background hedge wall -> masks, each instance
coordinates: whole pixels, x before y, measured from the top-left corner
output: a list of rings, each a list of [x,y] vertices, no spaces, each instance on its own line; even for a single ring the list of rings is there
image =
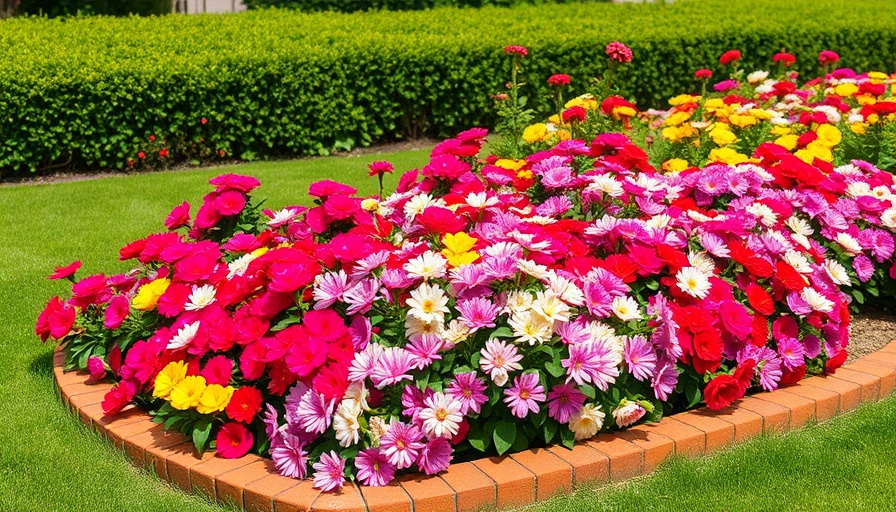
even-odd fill
[[[691,74],[699,67],[718,68],[718,55],[731,48],[742,49],[746,69],[769,68],[771,54],[784,49],[797,55],[799,72],[818,73],[817,52],[827,48],[842,54],[841,64],[863,70],[893,71],[896,66],[896,11],[891,0],[840,1],[836,0],[700,0],[661,4],[572,4],[521,7],[340,14],[264,10],[235,15],[176,16],[137,18],[12,19],[0,22],[0,171],[4,175],[51,168],[122,168],[142,150],[150,133],[164,139],[171,159],[205,159],[217,150],[245,159],[327,153],[331,149],[423,134],[446,136],[475,125],[490,126],[495,106],[488,95],[500,91],[509,76],[509,61],[501,49],[509,43],[528,46],[525,75],[532,104],[547,111],[546,77],[564,71],[573,76],[573,93],[584,90],[589,78],[606,71],[605,44],[618,39],[632,47],[635,61],[620,72],[620,91],[643,107],[661,104],[668,96],[699,88]]]
[[[501,6],[505,7],[522,4],[537,4],[590,2],[607,2],[611,0],[243,0],[249,9],[254,9],[274,7],[307,11],[323,11],[350,12],[385,9],[390,10],[418,10],[449,6],[454,7],[468,7],[477,8],[490,5]]]

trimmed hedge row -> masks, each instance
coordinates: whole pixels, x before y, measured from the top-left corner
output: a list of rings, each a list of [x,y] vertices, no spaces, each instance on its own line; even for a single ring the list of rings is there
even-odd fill
[[[255,9],[271,7],[294,9],[305,11],[321,11],[350,12],[376,10],[383,9],[397,11],[430,9],[438,7],[467,7],[478,8],[491,5],[507,7],[522,4],[537,4],[589,2],[606,2],[610,0],[243,0],[249,9]]]
[[[490,126],[495,115],[491,94],[501,91],[509,76],[509,59],[501,52],[506,43],[528,46],[525,73],[531,105],[546,112],[549,98],[545,78],[562,71],[573,76],[572,94],[584,91],[590,77],[604,73],[608,64],[603,52],[606,43],[621,39],[633,49],[635,61],[617,74],[620,92],[643,107],[660,104],[669,96],[699,87],[691,75],[696,68],[716,65],[723,50],[740,48],[745,68],[768,68],[770,55],[783,49],[798,55],[797,71],[817,74],[816,54],[827,47],[843,55],[842,65],[867,70],[892,71],[896,66],[896,13],[890,0],[843,3],[838,0],[704,0],[669,4],[571,4],[507,9],[495,8],[341,14],[264,10],[237,15],[142,18],[11,19],[0,23],[0,156],[0,176],[67,165],[79,168],[125,168],[138,152],[158,149],[146,142],[151,133],[162,140],[170,160],[204,160],[221,153],[245,159],[320,154],[341,148],[422,134],[447,135],[475,125]]]

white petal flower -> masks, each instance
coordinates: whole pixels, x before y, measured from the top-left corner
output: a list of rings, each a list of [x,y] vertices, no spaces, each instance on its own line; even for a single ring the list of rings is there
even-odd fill
[[[214,286],[206,284],[198,287],[194,285],[186,303],[184,307],[185,311],[197,311],[215,302],[216,290]]]
[[[430,250],[410,260],[404,264],[403,268],[410,276],[427,280],[433,278],[443,278],[446,274],[448,260],[440,254]]]
[[[677,285],[681,291],[696,298],[702,299],[707,296],[711,288],[711,283],[708,281],[710,276],[704,273],[696,267],[683,267],[676,275]]]
[[[835,304],[811,287],[805,287],[801,293],[802,298],[805,300],[814,311],[818,311],[824,313],[829,313],[832,311]]]
[[[169,342],[166,347],[167,350],[177,350],[189,344],[196,336],[201,323],[197,321],[185,325],[179,329]]]
[[[624,321],[637,320],[642,318],[639,304],[631,297],[615,297],[611,304],[611,308],[614,314],[620,319]]]
[[[591,438],[602,428],[605,417],[605,413],[601,409],[600,404],[585,404],[580,411],[571,417],[568,425],[571,431],[575,432],[575,439],[579,440]]]

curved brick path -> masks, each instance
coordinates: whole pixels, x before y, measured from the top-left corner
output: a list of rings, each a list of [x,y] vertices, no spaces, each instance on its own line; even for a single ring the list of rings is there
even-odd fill
[[[462,511],[525,505],[570,490],[582,483],[616,482],[651,472],[664,459],[673,455],[701,455],[754,437],[764,432],[780,432],[801,427],[811,421],[822,422],[859,406],[891,395],[896,385],[896,341],[838,370],[835,375],[805,379],[797,385],[769,393],[761,393],[739,400],[734,407],[715,412],[702,408],[666,417],[658,424],[638,426],[612,434],[602,434],[569,450],[559,447],[531,450],[516,454],[450,465],[449,469],[435,476],[407,476],[387,487],[346,486],[340,493],[322,493],[312,488],[311,480],[297,481],[277,475],[270,461],[251,454],[237,460],[215,458],[211,452],[197,459],[189,439],[177,433],[166,433],[145,413],[132,407],[111,418],[104,417],[100,404],[111,383],[87,384],[87,373],[62,373],[63,354],[57,351],[54,358],[54,376],[64,404],[87,425],[124,450],[136,466],[151,467],[158,476],[188,492],[200,492],[219,500],[234,502],[249,511],[290,512],[304,510],[391,512]]]

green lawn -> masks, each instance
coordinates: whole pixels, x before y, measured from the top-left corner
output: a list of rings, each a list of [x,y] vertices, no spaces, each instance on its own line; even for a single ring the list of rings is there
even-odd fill
[[[117,261],[117,249],[126,243],[163,228],[162,221],[172,207],[186,199],[197,206],[208,189],[207,180],[223,171],[251,174],[263,181],[256,197],[267,197],[272,208],[304,202],[309,182],[326,178],[361,184],[362,192],[375,193],[376,181],[365,176],[367,162],[387,158],[401,171],[423,164],[427,151],[413,151],[386,155],[248,164],[230,168],[135,175],[47,185],[0,187],[0,262],[0,358],[0,470],[0,511],[203,511],[223,509],[202,499],[172,490],[154,477],[132,468],[124,458],[66,413],[55,394],[51,368],[52,346],[41,344],[32,332],[35,318],[51,295],[67,293],[67,284],[44,279],[55,267],[79,258],[85,263],[80,274],[121,271],[128,267]],[[544,504],[537,510],[827,510],[874,511],[892,509],[896,487],[896,400],[889,400],[828,424],[783,437],[764,439],[701,461],[673,461],[654,476],[596,493],[585,491]],[[395,184],[397,177],[387,177],[387,189]]]

